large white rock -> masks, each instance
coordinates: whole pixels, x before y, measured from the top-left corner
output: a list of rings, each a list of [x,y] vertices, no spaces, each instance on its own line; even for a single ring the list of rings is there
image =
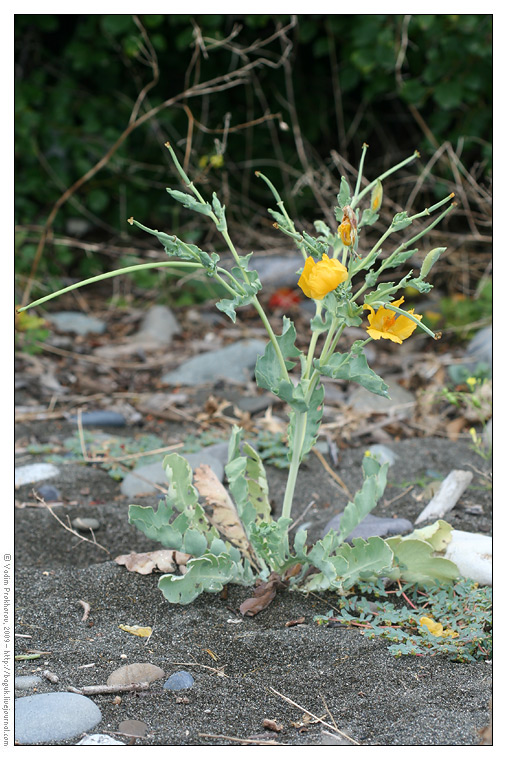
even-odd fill
[[[447,548],[445,557],[456,564],[461,575],[483,585],[492,585],[492,537],[458,530],[453,530],[451,534],[451,541]]]

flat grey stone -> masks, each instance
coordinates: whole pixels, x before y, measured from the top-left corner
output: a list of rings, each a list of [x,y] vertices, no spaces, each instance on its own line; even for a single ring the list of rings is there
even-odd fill
[[[384,537],[407,533],[413,531],[413,525],[409,520],[401,518],[384,518],[369,514],[362,521],[346,538],[345,541],[350,541],[355,538],[360,538],[367,539],[374,536]],[[343,513],[339,513],[330,520],[325,527],[322,533],[323,538],[330,530],[334,530],[339,534],[340,527],[340,523]]]
[[[148,311],[143,319],[139,331],[130,339],[135,343],[141,343],[145,342],[158,344],[162,346],[167,345],[171,342],[173,337],[181,332],[181,328],[173,313],[167,306],[161,305],[154,305]]]
[[[94,734],[86,737],[79,741],[75,746],[83,745],[94,746],[121,745],[125,746],[125,743],[117,740],[107,735],[103,734]]]
[[[57,312],[46,314],[46,319],[52,323],[56,328],[62,332],[67,332],[81,335],[85,335],[90,333],[97,334],[101,334],[105,332],[107,324],[103,321],[80,312],[66,311],[61,312]]]
[[[257,271],[264,288],[265,286],[276,287],[278,286],[289,287],[296,285],[300,275],[296,273],[303,267],[304,263],[302,256],[254,256],[250,260],[250,269]]]
[[[93,701],[87,697],[73,693],[63,692],[39,694],[19,698],[15,700],[15,740],[22,744],[30,744],[68,739],[72,738],[95,727],[100,721],[102,717],[101,711]]]
[[[349,397],[348,404],[352,406],[357,412],[371,413],[392,414],[403,418],[411,415],[413,406],[415,403],[415,396],[409,391],[400,386],[396,381],[385,378],[388,388],[390,399],[374,394],[361,386],[354,388]]]
[[[130,498],[134,497],[138,495],[158,492],[162,498],[162,494],[155,486],[155,484],[167,488],[168,483],[167,476],[162,464],[162,459],[161,461],[137,467],[124,478],[120,487],[123,494]],[[204,449],[200,452],[183,455],[190,465],[193,471],[201,464],[208,464],[221,482],[224,476],[224,466],[222,462],[211,453],[208,453],[208,449]],[[207,447],[211,449],[215,447]]]
[[[20,486],[37,482],[58,476],[60,473],[59,469],[54,465],[47,463],[33,463],[15,468],[15,485]]]
[[[235,383],[244,383],[252,377],[258,356],[263,355],[266,347],[266,342],[253,339],[244,339],[216,351],[211,351],[200,354],[183,363],[175,370],[166,374],[161,378],[163,383],[171,385],[181,385],[192,386],[215,382],[221,379]]]
[[[25,676],[16,676],[14,683],[14,688],[21,690],[30,690],[38,686],[43,683],[42,679],[40,677],[31,675],[27,675]]]

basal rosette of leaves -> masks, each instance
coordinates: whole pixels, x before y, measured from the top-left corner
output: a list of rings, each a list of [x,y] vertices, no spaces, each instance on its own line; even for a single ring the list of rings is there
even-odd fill
[[[216,226],[234,260],[233,267],[222,266],[219,253],[207,252],[172,235],[149,228],[132,218],[128,221],[159,239],[170,260],[124,268],[68,287],[29,304],[33,307],[75,287],[138,269],[164,267],[173,272],[202,269],[228,293],[215,306],[235,322],[237,309],[247,305],[254,306],[269,338],[263,355],[258,357],[255,373],[258,386],[275,394],[290,410],[287,438],[288,473],[281,515],[276,521],[271,515],[266,474],[259,454],[246,443],[241,443],[241,429],[232,429],[227,469],[228,491],[203,467],[192,473],[185,459],[174,453],[163,460],[170,486],[167,496],[156,508],[133,505],[129,507],[129,521],[168,549],[179,550],[191,556],[182,575],[163,574],[158,585],[169,602],[187,604],[203,592],[219,592],[228,582],[250,586],[257,580],[261,584],[255,601],[246,605],[245,614],[253,614],[267,604],[280,586],[314,590],[346,591],[356,583],[386,576],[415,583],[456,579],[457,567],[438,554],[449,539],[449,526],[434,524],[425,535],[418,532],[410,537],[385,540],[376,536],[347,543],[345,538],[377,504],[385,489],[387,468],[370,456],[363,459],[364,484],[345,508],[339,534],[332,531],[311,547],[304,529],[296,533],[291,547],[288,531],[300,463],[316,443],[324,402],[323,376],[354,382],[375,394],[388,397],[388,385],[369,367],[363,347],[372,340],[389,339],[394,350],[418,328],[437,338],[413,309],[402,310],[403,299],[394,297],[409,285],[424,294],[433,287],[425,279],[445,247],[427,252],[417,276],[412,270],[387,282],[380,275],[407,262],[419,250],[412,246],[453,209],[452,194],[411,217],[404,211],[396,214],[387,230],[369,250],[361,249],[361,230],[376,223],[382,198],[382,180],[417,158],[415,153],[361,189],[361,178],[367,148],[365,144],[354,190],[343,176],[335,210],[336,232],[321,221],[315,221],[316,237],[296,228],[271,180],[257,172],[273,193],[278,210],[269,209],[277,229],[292,240],[302,256],[299,285],[306,296],[315,300],[315,315],[310,323],[312,334],[307,353],[298,348],[294,322],[284,316],[281,335],[276,335],[257,295],[263,286],[256,271],[251,268],[252,253],[240,257],[229,235],[225,207],[214,192],[209,203],[184,172],[170,143],[166,144],[186,191],[166,189],[173,200],[206,217]],[[356,340],[346,353],[336,351],[345,326],[361,326],[367,316],[364,340]],[[381,255],[392,234],[408,229],[407,238]],[[425,226],[410,234],[414,220],[432,217]]]

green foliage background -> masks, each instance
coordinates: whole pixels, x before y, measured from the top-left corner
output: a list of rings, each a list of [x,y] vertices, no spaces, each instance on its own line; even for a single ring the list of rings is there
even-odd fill
[[[175,232],[189,218],[172,204],[163,190],[167,185],[179,187],[163,143],[168,139],[183,156],[189,123],[187,105],[194,119],[189,171],[222,195],[232,219],[260,225],[270,201],[266,187],[254,179],[254,170],[263,170],[288,197],[292,215],[315,215],[315,198],[305,184],[293,192],[303,166],[301,144],[312,166],[329,161],[330,151],[336,150],[356,167],[363,142],[369,142],[369,171],[384,170],[388,153],[390,165],[417,149],[432,154],[431,134],[439,145],[446,140],[459,147],[465,166],[481,165],[487,173],[491,164],[492,98],[492,15],[390,15],[312,14],[291,16],[233,15],[140,14],[140,27],[130,15],[23,15],[15,17],[16,196],[17,272],[28,274],[36,245],[27,241],[29,226],[43,225],[59,196],[106,154],[126,127],[139,91],[153,78],[146,60],[146,35],[158,60],[160,79],[148,92],[140,114],[198,82],[207,81],[262,58],[267,62],[251,69],[236,87],[180,101],[134,130],[101,170],[59,211],[54,224],[55,233],[73,235],[72,218],[86,219],[86,239],[132,239],[125,220],[131,215],[149,225]],[[38,271],[86,276],[110,268],[109,263],[70,247],[54,246],[41,263]],[[228,134],[222,166],[212,166],[206,158],[216,153],[220,133],[229,112],[231,128],[261,118],[268,113],[281,116]],[[273,36],[279,25],[288,26],[286,33],[256,49],[256,42]],[[422,119],[414,119],[414,108]]]

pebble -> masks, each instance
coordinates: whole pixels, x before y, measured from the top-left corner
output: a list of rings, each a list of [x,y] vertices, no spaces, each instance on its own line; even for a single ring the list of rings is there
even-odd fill
[[[164,375],[161,380],[164,384],[175,385],[193,386],[215,382],[221,379],[234,383],[243,383],[252,377],[258,356],[263,355],[266,347],[266,342],[253,339],[246,339],[234,343],[221,349],[202,353],[185,362],[175,370]]]
[[[126,685],[132,683],[140,683],[145,682],[150,683],[165,677],[164,671],[159,667],[150,663],[132,663],[121,667],[112,672],[109,676],[106,682],[108,686],[115,685]]]
[[[148,726],[142,721],[131,719],[121,721],[118,727],[118,730],[123,733],[131,736],[135,736],[142,737],[146,735],[148,728]]]
[[[126,496],[131,498],[141,494],[153,493],[157,492],[162,495],[160,491],[154,486],[160,485],[166,488],[168,484],[167,475],[161,461],[154,463],[140,466],[128,473],[121,483],[120,490]],[[224,466],[222,461],[208,452],[214,446],[210,446],[200,452],[184,455],[193,471],[201,464],[208,464],[221,482],[224,476]],[[229,444],[223,444],[225,446]]]
[[[56,328],[62,332],[67,332],[82,335],[86,335],[90,333],[101,334],[105,332],[106,328],[106,324],[104,321],[80,312],[65,311],[46,314],[46,319],[52,323]]]
[[[16,487],[37,482],[58,476],[60,473],[59,469],[54,465],[47,463],[33,463],[15,468],[15,485]]]
[[[139,343],[155,343],[161,346],[170,344],[174,336],[180,334],[181,328],[173,313],[167,306],[161,305],[154,305],[148,310],[141,323],[140,330],[131,338],[132,342]]]
[[[85,737],[74,746],[85,745],[101,746],[110,745],[121,745],[125,746],[125,743],[117,740],[107,735],[103,734],[95,734]]]
[[[401,386],[394,380],[385,378],[390,399],[375,394],[360,386],[354,389],[349,396],[348,402],[357,412],[370,413],[391,414],[401,418],[409,417],[416,400],[412,393]]]
[[[194,679],[190,673],[186,671],[178,671],[171,675],[164,684],[163,688],[169,690],[180,690],[190,688],[194,685]]]
[[[369,514],[359,524],[344,540],[350,541],[354,538],[360,538],[367,539],[373,536],[378,536],[382,537],[395,535],[409,533],[413,530],[413,525],[409,520],[402,518],[385,518]],[[332,518],[327,524],[322,534],[323,538],[331,529],[339,533],[341,517],[343,513],[339,513]]]
[[[296,273],[301,269],[304,263],[302,256],[283,256],[278,257],[268,256],[253,256],[250,263],[250,268],[257,271],[264,288],[281,286],[286,287],[290,287],[297,284],[300,275]]]
[[[493,348],[492,341],[492,325],[479,330],[474,336],[470,342],[466,352],[465,358],[473,360],[473,364],[465,365],[472,371],[478,363],[486,364],[492,370],[492,352]]]
[[[98,427],[102,426],[106,427],[123,427],[126,423],[125,417],[121,414],[116,412],[105,410],[97,410],[95,411],[89,411],[81,413],[81,424],[85,427],[95,426]],[[69,418],[71,422],[77,422],[78,418],[78,415],[74,415]]]
[[[93,518],[88,518],[76,517],[71,523],[72,527],[76,530],[87,531],[97,531],[100,527],[100,523],[97,519]]]
[[[31,744],[69,739],[89,730],[98,724],[102,717],[101,711],[93,701],[87,697],[69,692],[54,692],[56,693],[38,694],[15,699],[15,740],[21,744]]]
[[[38,676],[27,675],[25,676],[16,676],[14,683],[14,688],[21,690],[29,690],[35,688],[39,686],[43,683],[42,679]]]
[[[47,502],[53,502],[61,500],[61,495],[58,489],[52,485],[47,484],[43,484],[37,488],[37,494]]]

